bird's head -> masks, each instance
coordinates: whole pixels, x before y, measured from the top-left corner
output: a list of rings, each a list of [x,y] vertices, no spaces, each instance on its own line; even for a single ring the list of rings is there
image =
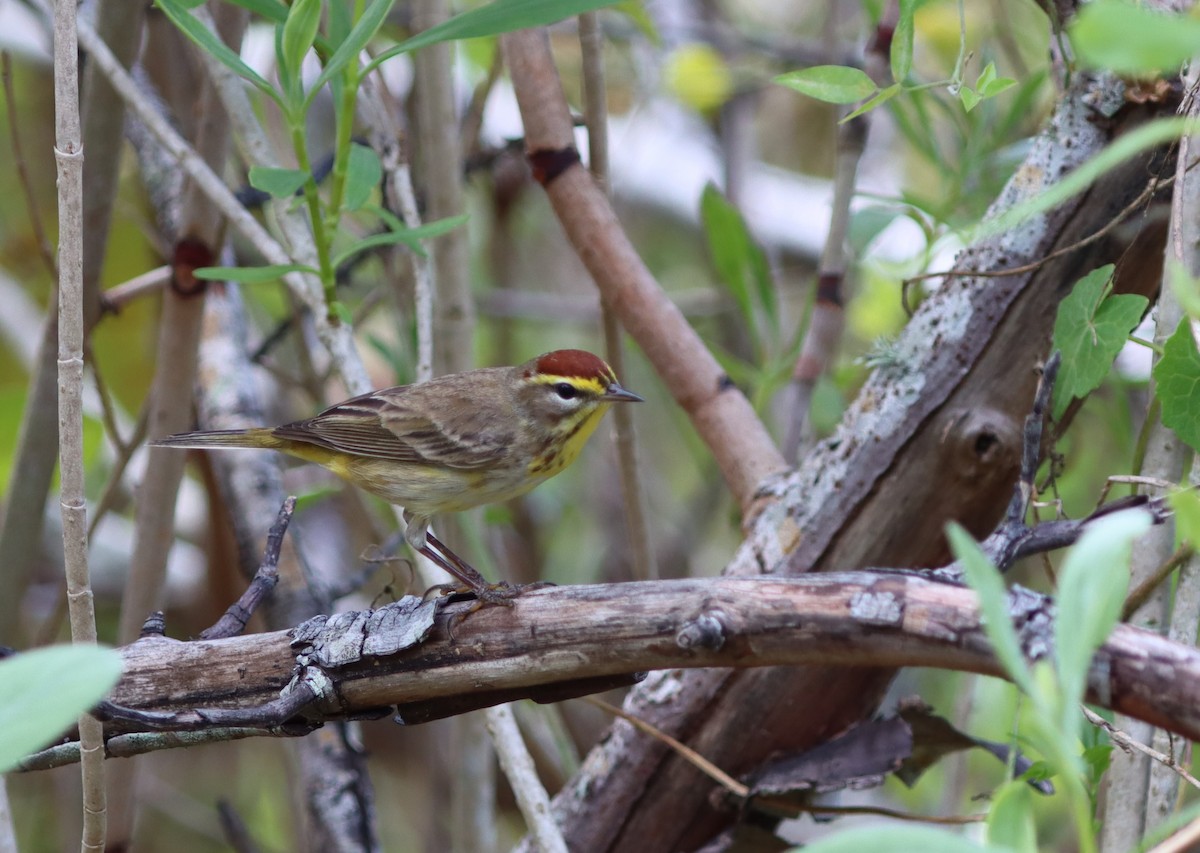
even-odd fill
[[[643,399],[620,385],[611,367],[599,357],[586,351],[570,349],[549,352],[531,360],[517,369],[522,388],[521,396],[530,414],[558,436],[577,434],[586,423],[594,426],[594,421],[612,402],[637,402]]]

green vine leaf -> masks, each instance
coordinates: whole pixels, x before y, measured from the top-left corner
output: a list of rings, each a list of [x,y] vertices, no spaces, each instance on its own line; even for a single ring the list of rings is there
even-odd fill
[[[1107,374],[1114,359],[1141,318],[1148,304],[1146,297],[1133,294],[1111,295],[1111,279],[1114,267],[1110,264],[1094,270],[1076,283],[1070,295],[1060,303],[1054,327],[1053,346],[1063,352],[1062,365],[1054,393],[1053,417],[1059,419],[1073,398],[1084,396],[1099,386]]]
[[[1196,406],[1200,398],[1200,356],[1192,330],[1192,323],[1185,318],[1165,343],[1162,356],[1153,369],[1153,375],[1156,385],[1156,394],[1161,404],[1162,423],[1174,431],[1178,437],[1194,449],[1200,449],[1200,409]]]

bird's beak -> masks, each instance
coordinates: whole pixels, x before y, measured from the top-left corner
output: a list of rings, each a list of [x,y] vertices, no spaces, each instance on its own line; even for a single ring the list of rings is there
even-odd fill
[[[599,399],[608,402],[641,402],[645,400],[638,395],[624,388],[618,383],[614,381],[607,388]]]

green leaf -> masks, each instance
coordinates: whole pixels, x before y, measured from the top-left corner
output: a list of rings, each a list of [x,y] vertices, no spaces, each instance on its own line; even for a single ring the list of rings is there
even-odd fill
[[[271,23],[282,24],[287,20],[289,10],[287,5],[277,0],[229,0],[232,4],[245,9]]]
[[[993,795],[991,805],[988,812],[986,837],[989,844],[1021,853],[1037,853],[1038,849],[1031,788],[1027,782],[1021,779],[1012,779]]]
[[[1195,449],[1200,449],[1200,357],[1190,321],[1185,318],[1164,344],[1162,356],[1152,370],[1156,385],[1155,392],[1161,404],[1162,423],[1174,431],[1179,438]]]
[[[0,720],[0,774],[9,771],[23,758],[53,742],[82,714],[99,702],[115,685],[122,671],[122,657],[115,650],[89,645],[49,646],[18,654],[0,662]]]
[[[653,47],[662,47],[662,38],[655,24],[654,20],[647,12],[643,0],[619,0],[613,4],[612,10],[617,13],[626,16],[642,36],[646,38]]]
[[[701,218],[712,261],[722,282],[728,287],[751,330],[758,328],[755,302],[773,323],[777,317],[776,297],[765,252],[754,240],[740,212],[711,183],[703,191],[701,201]]]
[[[403,244],[424,257],[425,253],[420,241],[439,236],[452,230],[467,221],[468,215],[463,214],[424,224],[416,228],[399,230],[375,235],[359,241],[335,255],[332,262],[335,267],[340,266],[353,256],[367,250],[381,246]]]
[[[194,275],[198,278],[206,280],[229,281],[234,281],[246,284],[256,284],[275,280],[290,272],[306,272],[314,274],[320,274],[313,268],[303,264],[282,264],[257,267],[206,267],[195,270]]]
[[[946,527],[946,534],[957,561],[961,564],[967,584],[978,594],[986,634],[998,659],[1010,677],[1026,694],[1033,695],[1034,687],[1032,676],[1024,657],[1007,608],[1007,592],[1000,573],[973,538],[959,524],[951,523]]]
[[[1200,550],[1200,494],[1193,490],[1179,490],[1168,495],[1167,500],[1175,515],[1176,548],[1187,542],[1194,550]]]
[[[846,66],[827,65],[807,68],[777,76],[775,82],[822,101],[840,104],[854,103],[875,94],[879,89],[868,75],[860,69]]]
[[[862,207],[851,212],[846,238],[857,256],[864,254],[872,241],[882,233],[894,221],[905,213],[897,206],[876,204]]]
[[[983,98],[968,86],[964,85],[959,88],[959,98],[963,105],[966,112],[971,112]]]
[[[890,100],[903,90],[902,85],[897,83],[878,91],[876,95],[866,101],[860,106],[844,117],[839,123],[844,123],[853,119],[876,108]]]
[[[289,198],[297,193],[309,178],[308,173],[303,170],[253,166],[249,171],[248,178],[251,186],[269,194],[274,198]]]
[[[1000,853],[1000,848],[976,844],[965,837],[946,830],[920,826],[909,826],[894,823],[885,827],[864,827],[838,831],[816,841],[804,845],[802,853],[861,853],[866,850],[875,853],[910,853],[917,851],[924,853]]]
[[[1053,417],[1059,419],[1073,397],[1083,397],[1099,386],[1108,373],[1114,359],[1141,318],[1149,301],[1145,297],[1133,294],[1110,295],[1113,265],[1109,264],[1094,270],[1076,283],[1071,292],[1060,304],[1054,325],[1053,347],[1062,351],[1062,364],[1054,392]]]
[[[362,16],[326,63],[320,74],[314,82],[308,94],[309,101],[319,91],[351,61],[357,61],[358,56],[378,31],[391,8],[395,0],[372,0]],[[369,68],[374,68],[378,61],[370,63]]]
[[[914,16],[916,5],[916,0],[899,0],[899,17],[893,35],[890,52],[890,66],[893,79],[895,83],[902,84],[911,69],[913,51],[914,31]]]
[[[1076,737],[1078,733],[1079,703],[1083,700],[1088,672],[1095,650],[1106,640],[1119,619],[1129,584],[1131,552],[1134,540],[1151,528],[1152,518],[1143,510],[1133,508],[1097,519],[1068,552],[1059,573],[1055,618],[1055,655],[1063,714],[1060,731]]]
[[[1177,300],[1185,312],[1195,319],[1200,319],[1200,280],[1190,274],[1179,261],[1173,258],[1168,258],[1168,282]]]
[[[377,153],[370,147],[352,142],[349,154],[346,177],[344,208],[349,211],[359,210],[369,199],[374,189],[379,186],[382,178],[382,166]]]
[[[543,27],[588,11],[592,11],[614,4],[617,0],[495,0],[493,2],[458,15],[409,39],[377,58],[374,64],[387,56],[411,51],[439,42],[497,35],[521,29]]]
[[[1119,0],[1097,0],[1082,7],[1068,31],[1079,62],[1087,66],[1108,68],[1120,74],[1145,76],[1161,73],[1177,73],[1180,65],[1194,57],[1200,44],[1200,21],[1187,15],[1166,14]]]
[[[298,86],[301,80],[300,70],[305,56],[311,48],[316,37],[320,22],[322,7],[321,0],[294,0],[282,30],[281,63],[289,70],[291,78]]]
[[[968,243],[1004,232],[1032,217],[1055,208],[1086,189],[1099,177],[1135,155],[1166,142],[1173,141],[1192,127],[1188,119],[1176,117],[1152,121],[1120,136],[1095,156],[1074,169],[1043,192],[1015,205],[994,218],[984,222],[966,237]]]
[[[158,6],[175,25],[179,29],[204,51],[215,58],[234,72],[251,83],[282,106],[281,96],[273,86],[242,61],[239,55],[227,46],[219,37],[193,16],[179,0],[156,0]]]

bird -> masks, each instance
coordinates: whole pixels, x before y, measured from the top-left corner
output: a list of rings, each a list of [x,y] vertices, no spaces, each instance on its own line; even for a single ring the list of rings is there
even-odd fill
[[[475,594],[479,604],[510,604],[516,589],[503,582],[492,584],[428,530],[433,517],[518,497],[565,469],[574,461],[612,403],[643,402],[643,398],[623,387],[606,361],[585,350],[565,349],[544,353],[518,366],[483,368],[435,377],[427,382],[372,391],[337,404],[308,419],[271,427],[178,433],[150,442],[152,446],[201,449],[244,448],[269,449],[322,465],[340,477],[404,509],[406,542],[463,584],[458,589]]]

